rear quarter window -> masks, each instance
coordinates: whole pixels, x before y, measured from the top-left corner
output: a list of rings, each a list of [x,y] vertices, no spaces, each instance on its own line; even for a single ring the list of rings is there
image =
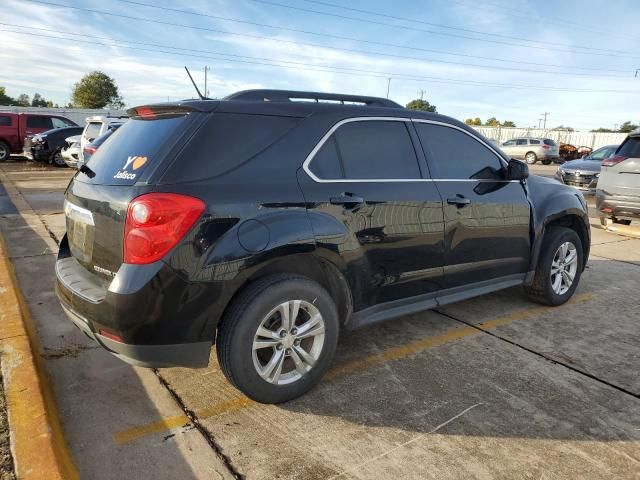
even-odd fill
[[[544,139],[544,144],[550,146],[556,146],[556,142],[554,140],[550,139]]]
[[[163,183],[177,183],[201,180],[222,175],[241,166],[255,157],[272,145],[303,120],[303,118],[266,115],[226,113],[214,113],[198,131],[185,147],[176,160],[168,169],[162,177]]]
[[[630,158],[640,158],[640,137],[628,137],[621,145],[616,153],[618,155],[624,156]]]

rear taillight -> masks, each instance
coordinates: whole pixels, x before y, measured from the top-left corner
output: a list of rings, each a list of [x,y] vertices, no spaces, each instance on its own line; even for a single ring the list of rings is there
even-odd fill
[[[88,146],[83,149],[84,154],[92,155],[96,152],[97,148],[92,146]]]
[[[159,260],[177,244],[191,228],[204,211],[205,203],[196,198],[178,194],[168,193],[150,193],[135,198],[129,205],[125,222],[124,237],[124,263],[133,264],[147,264]]]
[[[627,157],[620,155],[616,155],[606,159],[602,162],[602,166],[613,166],[618,164],[627,159],[629,157]]]

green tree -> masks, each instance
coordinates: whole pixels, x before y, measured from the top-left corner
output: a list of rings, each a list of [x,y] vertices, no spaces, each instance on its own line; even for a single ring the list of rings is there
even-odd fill
[[[639,126],[631,123],[630,121],[625,121],[620,127],[619,132],[624,133],[628,133],[638,128],[639,128]]]
[[[101,109],[107,106],[111,108],[123,108],[124,104],[123,100],[119,93],[115,80],[104,73],[99,71],[94,71],[84,76],[79,82],[75,84],[72,93],[72,100],[75,107],[84,108]]]
[[[431,104],[427,101],[422,99],[415,99],[411,101],[406,105],[407,109],[417,110],[429,112],[437,112],[436,106]]]
[[[51,101],[48,101],[38,93],[35,93],[31,102],[31,106],[36,107],[49,107],[54,105]]]
[[[500,122],[494,117],[490,117],[485,123],[485,126],[491,126],[493,127],[500,126]]]
[[[516,127],[516,124],[512,121],[504,121],[502,124],[503,127]]]
[[[556,127],[551,130],[558,131],[566,131],[571,132],[575,131],[572,127],[568,126],[560,125]]]
[[[465,124],[473,126],[481,126],[482,124],[481,119],[478,117],[477,117],[473,119],[471,118],[469,118],[465,120]]]
[[[18,96],[14,102],[16,106],[30,106],[30,100],[28,95],[23,93]]]
[[[14,99],[6,94],[6,88],[4,87],[0,87],[0,105],[12,105],[15,101]]]
[[[603,127],[596,129],[592,129],[591,132],[602,133],[608,133],[613,132],[613,130],[608,128],[601,128]]]

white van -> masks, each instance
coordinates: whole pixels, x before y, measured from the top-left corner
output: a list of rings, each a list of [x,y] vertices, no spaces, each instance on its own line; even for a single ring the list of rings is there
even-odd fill
[[[128,120],[128,116],[92,116],[86,118],[85,123],[86,122],[84,129],[81,136],[79,160],[78,161],[78,168],[84,164],[83,152],[84,148],[105,132],[111,125],[116,124],[120,125],[124,123]]]

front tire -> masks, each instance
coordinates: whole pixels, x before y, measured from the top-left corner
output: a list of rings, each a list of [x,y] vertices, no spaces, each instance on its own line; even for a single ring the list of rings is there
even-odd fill
[[[536,163],[537,161],[537,157],[535,153],[533,152],[528,152],[525,156],[525,160],[527,164],[531,165]]]
[[[314,281],[297,275],[272,275],[253,282],[232,302],[218,329],[216,350],[220,366],[227,379],[236,387],[252,399],[262,403],[279,403],[291,400],[304,394],[317,384],[331,363],[336,349],[339,327],[339,322],[336,307],[327,291]]]
[[[542,160],[542,164],[545,165],[549,165],[553,162],[549,159],[544,159],[546,160]]]
[[[579,283],[584,263],[582,244],[579,236],[575,231],[567,227],[551,226],[545,234],[542,248],[532,284],[525,287],[525,291],[530,299],[544,305],[557,306],[565,303],[572,297]]]

